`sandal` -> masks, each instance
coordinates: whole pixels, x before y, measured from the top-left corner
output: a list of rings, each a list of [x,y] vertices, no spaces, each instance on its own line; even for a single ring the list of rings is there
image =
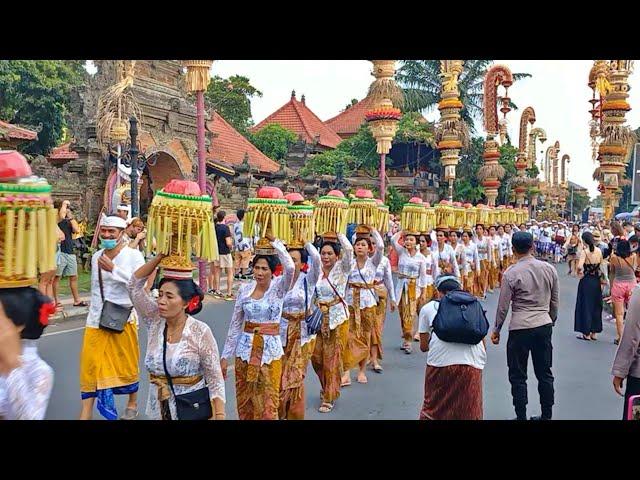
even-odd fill
[[[418,333],[416,333],[413,338],[414,343],[415,342],[419,342],[420,340],[420,334]]]
[[[318,411],[321,413],[327,413],[331,412],[334,407],[333,403],[323,402]]]
[[[361,381],[358,377],[357,381],[358,383],[363,384],[367,384],[368,382],[368,380],[366,376],[364,377],[364,381]]]
[[[586,341],[591,341],[591,338],[589,336],[583,335],[579,335],[575,338]]]
[[[373,370],[377,373],[381,374],[383,371],[383,367],[380,365],[375,365],[373,368]]]
[[[89,305],[86,301],[82,301],[76,304],[75,302],[73,305],[75,307],[88,307]]]
[[[620,341],[620,339],[614,339],[614,342],[612,342],[616,345],[619,345]]]
[[[122,420],[133,420],[138,416],[138,412],[137,409],[127,407],[124,414],[120,416],[121,421]]]
[[[341,382],[341,387],[351,386],[350,385],[352,384],[350,379],[348,382]]]

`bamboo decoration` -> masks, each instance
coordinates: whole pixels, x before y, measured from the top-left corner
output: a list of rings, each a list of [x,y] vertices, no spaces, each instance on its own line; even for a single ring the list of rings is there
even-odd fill
[[[315,229],[313,220],[314,206],[304,202],[298,202],[288,206],[290,232],[288,236],[288,247],[303,247],[306,242],[312,242],[315,238]]]
[[[461,202],[454,202],[453,206],[454,214],[454,223],[452,226],[453,228],[458,229],[462,228],[465,224],[466,213],[464,208]]]
[[[352,199],[349,205],[347,213],[347,224],[353,223],[360,225],[375,226],[378,219],[378,205],[370,190],[362,189],[356,190],[355,198]]]
[[[206,91],[210,78],[210,70],[214,60],[183,60],[183,66],[187,68],[186,81],[186,88],[188,92]]]
[[[348,221],[348,216],[349,200],[345,198],[342,192],[334,190],[327,195],[319,198],[314,213],[314,218],[315,230],[318,235],[323,235],[330,232],[345,234]]]
[[[427,214],[426,207],[420,198],[414,197],[407,203],[403,207],[401,214],[401,226],[404,231],[408,233],[414,233],[416,234],[427,231]]]
[[[426,219],[424,232],[428,232],[436,228],[436,217],[435,208],[426,203],[425,206],[425,217]]]
[[[43,179],[35,177],[15,178],[0,184],[0,288],[11,288],[35,285],[38,280],[38,274],[56,269],[57,225],[57,212],[53,207],[50,194],[51,186]],[[0,157],[0,170],[3,170],[3,162],[7,162],[11,168],[22,167],[31,174],[25,158],[17,152],[7,151]]]
[[[377,213],[375,226],[380,234],[384,234],[388,232],[390,215],[389,208],[386,204],[385,206],[380,199],[376,199],[377,207]]]
[[[177,180],[172,180],[160,191],[156,192],[149,210],[149,218],[147,232],[147,237],[156,239],[157,252],[167,254],[160,264],[163,268],[174,271],[191,272],[193,268],[191,257],[193,255],[212,262],[218,258],[218,248],[212,216],[211,196],[201,195],[197,183],[191,181]],[[147,242],[146,253],[151,253],[152,242]]]
[[[455,211],[453,206],[447,200],[443,200],[435,206],[436,220],[436,228],[451,228],[455,226]]]
[[[469,203],[464,204],[465,214],[465,219],[464,226],[469,227],[474,227],[477,223],[477,209]]]

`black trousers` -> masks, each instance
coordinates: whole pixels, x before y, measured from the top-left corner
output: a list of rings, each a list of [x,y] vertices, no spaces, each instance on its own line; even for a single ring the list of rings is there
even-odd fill
[[[640,395],[640,378],[635,377],[631,376],[627,376],[626,381],[626,387],[624,401],[623,420],[630,420],[627,416],[629,398],[636,395]]]
[[[552,324],[534,328],[510,331],[507,344],[507,356],[508,372],[513,401],[517,416],[521,419],[526,418],[526,406],[528,402],[527,393],[527,373],[529,353],[531,352],[535,375],[538,381],[538,389],[543,418],[550,419],[554,400],[554,388],[553,384],[554,378],[551,371],[552,363]]]

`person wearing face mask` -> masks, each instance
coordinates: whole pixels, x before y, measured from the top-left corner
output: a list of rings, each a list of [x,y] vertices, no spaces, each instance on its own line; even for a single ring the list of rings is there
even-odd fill
[[[118,418],[113,395],[124,394],[129,395],[126,409],[121,419],[131,420],[137,416],[137,397],[139,370],[138,366],[139,354],[137,327],[137,318],[130,299],[127,287],[130,279],[134,272],[145,263],[142,253],[125,245],[122,240],[126,226],[125,220],[116,216],[110,216],[103,219],[100,228],[100,249],[92,256],[91,281],[91,304],[86,322],[80,361],[80,384],[82,403],[81,420],[91,419],[96,398],[98,410],[105,418],[114,420]],[[114,310],[131,309],[131,313],[122,331],[114,331],[106,327],[103,311],[107,302],[115,305]],[[109,308],[104,312],[108,317],[113,309]]]
[[[201,312],[204,292],[192,279],[190,270],[181,271],[164,268],[159,285],[159,295],[157,300],[147,292],[145,285],[149,277],[157,272],[160,263],[166,254],[161,253],[136,270],[127,286],[133,304],[148,332],[145,365],[150,377],[150,387],[145,415],[152,420],[182,420],[176,406],[176,396],[193,394],[206,388],[211,406],[210,420],[225,420],[225,388],[217,344],[209,325],[191,316]]]

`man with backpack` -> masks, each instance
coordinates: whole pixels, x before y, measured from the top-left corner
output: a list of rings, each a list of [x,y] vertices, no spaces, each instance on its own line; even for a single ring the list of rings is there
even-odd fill
[[[533,420],[550,420],[552,416],[552,407],[554,403],[554,378],[551,371],[552,361],[552,327],[556,321],[558,309],[558,277],[555,267],[545,262],[535,259],[532,254],[533,246],[533,237],[528,232],[518,232],[513,235],[512,242],[516,263],[505,271],[497,309],[495,325],[491,339],[496,346],[500,342],[500,330],[506,318],[510,305],[512,310],[507,345],[507,355],[508,373],[517,420],[526,420],[527,392],[527,372],[530,351],[538,384],[542,414],[531,418]]]
[[[483,420],[482,372],[486,362],[486,353],[484,339],[489,329],[489,323],[478,299],[471,294],[462,290],[462,285],[457,277],[444,274],[436,279],[436,299],[429,302],[420,310],[419,319],[420,350],[428,353],[425,377],[424,400],[420,416],[420,420]]]

